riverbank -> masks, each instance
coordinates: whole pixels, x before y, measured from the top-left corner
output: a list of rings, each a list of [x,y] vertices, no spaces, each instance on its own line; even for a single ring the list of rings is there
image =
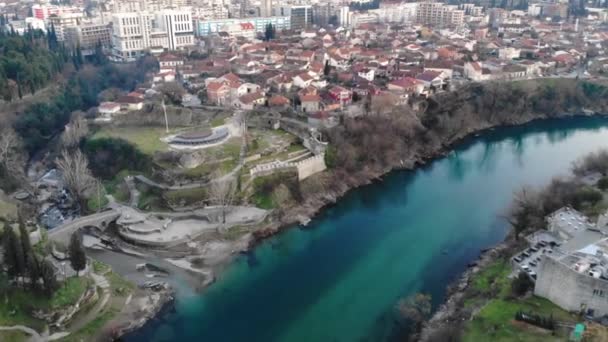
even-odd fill
[[[390,167],[371,164],[358,172],[354,172],[345,177],[341,170],[332,169],[328,172],[312,177],[311,181],[324,184],[322,191],[313,191],[314,187],[309,188],[309,180],[303,181],[304,193],[303,199],[297,206],[276,210],[280,213],[269,224],[252,234],[247,247],[250,250],[262,240],[294,224],[316,215],[319,211],[332,205],[340,198],[345,195],[351,190],[378,180],[384,175],[394,169],[413,169],[427,164],[436,158],[444,156],[456,146],[460,144],[469,137],[476,135],[483,130],[501,126],[513,126],[528,123],[537,119],[560,118],[574,116],[580,113],[580,110],[573,109],[569,112],[565,112],[561,115],[548,115],[540,113],[517,114],[517,117],[507,120],[499,119],[489,122],[476,122],[474,126],[460,130],[458,134],[447,134],[443,140],[433,140],[429,144],[419,145],[414,149],[403,154],[403,158],[393,159]],[[459,104],[452,101],[452,105],[458,106]],[[255,265],[255,260],[251,260],[252,265]],[[316,220],[311,224],[316,225]],[[211,295],[206,293],[206,297]]]
[[[258,245],[252,252],[238,256],[203,293],[184,293],[177,296],[174,310],[160,313],[159,318],[123,339],[129,342],[149,341],[158,338],[252,341],[286,340],[295,342],[317,340],[347,341],[360,340],[380,341],[389,340],[407,327],[396,325],[394,306],[399,299],[418,292],[431,293],[434,309],[444,300],[446,287],[466,270],[467,265],[478,257],[480,250],[499,243],[507,233],[507,225],[500,217],[521,185],[541,186],[550,178],[567,169],[580,155],[595,151],[608,136],[608,120],[604,118],[575,118],[540,122],[525,126],[496,130],[455,147],[454,152],[413,172],[393,172],[371,185],[348,193],[309,222],[308,227],[292,227]]]
[[[395,151],[381,150],[379,154],[391,154],[380,161],[373,160],[354,170],[347,165],[340,165],[304,181],[304,186],[310,190],[302,193],[303,199],[297,206],[279,209],[282,213],[279,218],[265,227],[254,232],[251,246],[289,226],[307,222],[324,208],[332,205],[349,191],[379,180],[385,175],[394,170],[413,170],[439,158],[445,157],[458,145],[486,131],[501,127],[519,126],[538,120],[557,119],[579,116],[602,115],[596,113],[608,113],[608,102],[602,95],[608,88],[592,83],[569,79],[550,79],[507,82],[492,82],[481,84],[474,84],[453,92],[443,93],[426,101],[426,105],[420,105],[424,110],[414,113],[407,111],[387,117],[362,117],[354,120],[373,121],[368,125],[370,131],[363,131],[369,134],[384,134],[393,122],[401,122],[396,133],[408,134],[414,138],[404,146],[398,146]],[[557,92],[557,98],[553,102],[536,105],[539,101],[543,100],[548,92]],[[453,127],[437,118],[446,116],[459,123]],[[358,146],[358,150],[371,149],[369,145],[356,140],[352,145]],[[344,133],[340,133],[332,140],[344,140],[349,131],[345,128]],[[381,126],[383,119],[387,121],[388,127]],[[380,139],[388,139],[392,137],[388,133]],[[315,182],[314,186],[307,187],[307,182]],[[473,106],[471,102],[483,102]],[[513,105],[511,110],[504,107]],[[330,138],[330,149],[333,144]]]
[[[608,157],[607,146],[603,146],[601,150],[581,157],[570,167],[571,175],[553,178],[547,186],[541,189],[529,189],[516,193],[510,210],[507,214],[511,229],[503,241],[494,247],[483,251],[475,262],[471,263],[462,276],[448,287],[446,300],[430,319],[426,321],[423,329],[416,340],[425,341],[435,341],[438,337],[455,339],[460,337],[465,341],[472,341],[506,335],[518,336],[517,340],[531,340],[544,338],[532,335],[539,333],[565,337],[569,335],[574,324],[584,321],[586,325],[594,326],[590,335],[585,337],[591,341],[604,340],[596,337],[606,335],[608,330],[585,319],[581,313],[574,310],[569,312],[545,298],[532,281],[521,283],[522,271],[517,271],[513,257],[527,247],[534,247],[527,241],[535,241],[528,236],[549,228],[551,215],[565,208],[573,208],[591,222],[595,222],[608,211],[608,202],[605,198],[608,193]],[[558,319],[560,323],[558,328],[554,328],[550,331],[545,329],[531,329],[524,323],[511,323],[516,313],[524,311]],[[530,274],[535,274],[534,279],[541,281],[545,275],[535,268]],[[532,261],[524,267],[536,266]]]

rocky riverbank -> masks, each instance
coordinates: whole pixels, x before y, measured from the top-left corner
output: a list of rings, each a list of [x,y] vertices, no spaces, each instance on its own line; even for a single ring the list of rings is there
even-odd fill
[[[581,115],[583,108],[589,108],[583,104],[555,113],[548,114],[544,111],[525,110],[521,108],[513,108],[514,112],[522,109],[515,115],[492,116],[483,120],[471,120],[453,132],[447,132],[433,133],[432,139],[425,144],[418,142],[414,148],[403,151],[395,158],[390,159],[390,163],[370,163],[356,172],[349,172],[347,177],[341,177],[347,171],[334,168],[321,174],[315,175],[314,180],[325,185],[322,190],[304,192],[302,200],[295,206],[278,208],[271,222],[253,232],[248,238],[245,250],[249,250],[255,247],[258,243],[288,227],[308,221],[326,207],[332,205],[349,191],[356,188],[380,180],[382,176],[396,169],[411,170],[426,164],[435,159],[446,156],[455,146],[470,138],[479,134],[486,130],[500,127],[522,125],[535,120],[541,120],[551,118],[560,118]],[[496,253],[500,253],[501,249],[500,246],[485,252],[475,267],[471,267],[450,293],[449,298],[431,322],[449,322],[454,312],[457,312],[458,300],[457,294],[466,288],[471,275],[475,273],[494,258]],[[432,111],[434,116],[443,115],[453,117],[452,113],[459,110],[463,103],[476,100],[473,93],[469,92],[444,95],[450,98],[436,99]],[[608,112],[608,104],[601,100],[592,110],[596,112]],[[232,260],[232,255],[223,260],[222,265],[226,265]],[[489,110],[483,105],[477,111]],[[217,273],[221,271],[221,266],[215,268]],[[425,120],[419,117],[419,121]]]

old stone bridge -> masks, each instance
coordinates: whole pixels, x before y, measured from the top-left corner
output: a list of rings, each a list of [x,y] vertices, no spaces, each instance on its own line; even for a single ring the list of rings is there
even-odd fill
[[[51,240],[67,244],[72,234],[79,229],[92,226],[103,230],[113,221],[120,217],[122,211],[113,208],[109,210],[75,219],[71,221],[67,222],[48,231],[48,236]]]

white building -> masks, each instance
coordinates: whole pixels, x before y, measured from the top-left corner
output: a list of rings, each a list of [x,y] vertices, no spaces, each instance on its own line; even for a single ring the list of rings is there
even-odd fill
[[[461,26],[464,22],[464,10],[459,10],[457,5],[447,5],[443,3],[435,2],[419,2],[416,14],[416,21],[421,24],[442,27],[450,27]]]
[[[377,15],[380,22],[395,23],[412,23],[416,21],[416,16],[418,7],[418,3],[413,2],[411,3],[402,3],[396,6],[382,6],[378,9],[368,11],[376,15]]]
[[[81,12],[77,13],[63,13],[56,15],[52,15],[47,19],[49,26],[53,27],[56,33],[58,41],[64,41],[67,39],[67,35],[68,29],[79,26],[84,20],[84,14]]]
[[[540,15],[542,11],[542,8],[541,4],[529,4],[528,7],[528,15],[534,17],[538,16]]]
[[[344,6],[340,8],[339,17],[339,24],[343,27],[349,27],[350,25],[350,10],[348,6]]]
[[[168,44],[167,48],[170,50],[180,50],[185,48],[194,44],[193,28],[191,12],[189,9],[175,10],[177,9],[167,9],[156,13],[156,21],[158,22],[161,29],[167,32]]]
[[[268,17],[272,16],[272,11],[273,13],[272,6],[272,0],[261,0],[260,12],[260,16],[263,17]]]
[[[191,11],[187,8],[178,10],[176,9],[166,9],[152,13],[146,11],[123,13],[115,13],[112,18],[113,26],[112,36],[113,54],[117,59],[128,61],[136,58],[152,48],[156,51],[161,50],[180,50],[193,45],[194,43]]]

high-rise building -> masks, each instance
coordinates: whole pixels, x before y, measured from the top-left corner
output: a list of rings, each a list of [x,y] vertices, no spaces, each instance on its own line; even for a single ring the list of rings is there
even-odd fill
[[[168,9],[157,12],[156,19],[159,24],[159,28],[167,32],[168,42],[167,48],[170,50],[179,50],[194,44],[193,31],[193,26],[191,12],[192,11]]]
[[[274,16],[272,17],[263,17],[241,18],[234,18],[214,20],[195,20],[195,32],[197,36],[205,36],[222,31],[226,27],[230,25],[249,23],[253,25],[255,32],[264,32],[268,24],[272,24],[275,30],[279,31],[291,29],[290,20],[290,16],[282,17]]]
[[[61,13],[57,15],[56,14],[50,15],[47,19],[49,27],[53,27],[56,33],[58,41],[65,41],[67,37],[67,32],[68,28],[78,26],[85,20],[84,13],[80,12],[81,13]]]
[[[344,6],[340,8],[339,20],[339,24],[343,27],[349,27],[350,25],[350,18],[349,13],[350,15],[350,10],[348,6]]]
[[[260,12],[260,16],[263,17],[269,17],[273,15],[272,4],[272,0],[261,0]]]
[[[187,8],[181,9],[164,9],[153,13],[145,11],[124,13],[114,13],[112,20],[112,36],[113,54],[117,59],[124,60],[131,60],[136,58],[152,48],[155,50],[178,50],[183,49],[194,44],[191,10]]]
[[[313,15],[312,6],[308,5],[301,6],[293,6],[289,7],[289,13],[291,24],[291,28],[295,30],[303,30],[308,28],[312,26],[313,22]]]
[[[458,9],[458,6],[454,5],[448,5],[437,2],[427,1],[429,2],[419,2],[416,15],[416,21],[421,24],[439,27],[453,27],[462,25],[464,22],[464,11]]]
[[[99,44],[106,49],[111,46],[111,25],[108,23],[104,23],[100,21],[87,21],[85,22],[81,22],[79,26],[68,27],[65,31],[65,40],[68,45],[74,47],[79,46],[85,55],[93,53],[97,45]]]

